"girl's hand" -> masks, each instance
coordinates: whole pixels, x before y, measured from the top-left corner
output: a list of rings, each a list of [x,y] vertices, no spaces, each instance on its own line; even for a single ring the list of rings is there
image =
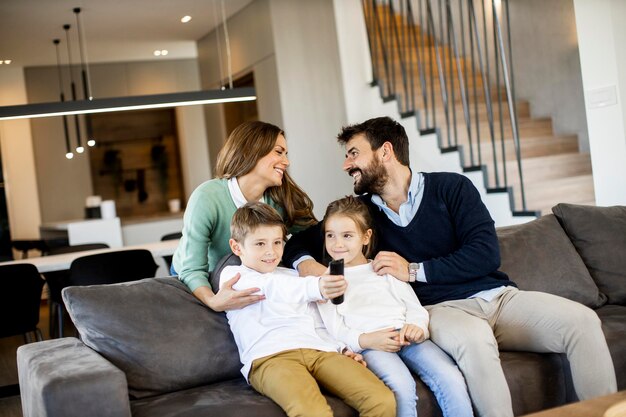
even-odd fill
[[[399,339],[401,343],[406,341],[417,344],[423,342],[425,338],[424,331],[417,325],[405,323],[401,330],[399,334]]]
[[[381,330],[369,333],[364,333],[359,336],[359,345],[364,349],[371,349],[389,352],[398,352],[401,348],[410,344],[408,341],[400,341],[398,330],[393,328],[389,328],[387,329]]]
[[[203,300],[208,307],[215,311],[219,312],[244,308],[249,305],[265,299],[265,295],[252,295],[260,290],[259,288],[250,288],[242,290],[235,290],[231,287],[240,279],[240,275],[238,272],[234,277],[224,283],[224,284],[216,294]]]
[[[409,278],[408,268],[409,262],[401,256],[394,252],[382,251],[377,254],[372,263],[372,266],[375,272],[379,275],[389,274],[401,281],[408,282]]]
[[[358,353],[356,353],[347,348],[345,348],[342,352],[343,355],[347,356],[352,359],[366,367],[367,367],[367,364],[362,355]]]
[[[322,275],[318,283],[320,292],[325,299],[329,299],[334,298],[340,296],[345,293],[347,286],[347,281],[345,280],[343,275]]]

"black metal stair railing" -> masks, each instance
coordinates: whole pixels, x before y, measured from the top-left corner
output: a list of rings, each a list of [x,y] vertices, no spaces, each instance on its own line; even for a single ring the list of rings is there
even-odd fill
[[[513,186],[507,170],[507,147],[511,138],[515,158],[508,162],[516,164],[520,199],[516,201],[511,194],[512,208],[521,207],[521,214],[528,214],[524,185],[512,63],[511,21],[508,0],[502,0],[502,5],[494,0],[480,0],[480,7],[472,0],[362,0],[372,62],[373,85],[378,85],[385,101],[396,99],[402,117],[416,115],[421,133],[438,132],[442,152],[460,150],[464,171],[484,170],[488,192],[503,191]],[[503,12],[506,31],[506,43],[502,27],[500,13]],[[486,117],[486,128],[480,121]]]

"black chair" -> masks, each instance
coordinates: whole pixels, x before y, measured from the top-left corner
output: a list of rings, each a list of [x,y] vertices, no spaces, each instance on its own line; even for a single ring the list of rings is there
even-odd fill
[[[113,284],[154,277],[158,267],[154,261],[153,257],[150,251],[143,249],[138,249],[134,250],[122,250],[91,255],[80,257],[74,260],[70,267],[68,281],[68,286],[79,286]],[[59,316],[59,335],[63,338],[63,322],[64,306],[61,302],[60,306],[63,311]]]
[[[36,340],[42,342],[43,338],[40,330],[37,326],[40,316],[41,295],[44,282],[35,266],[31,264],[17,264],[15,265],[0,266],[0,338],[23,335],[25,343],[31,343],[33,334]],[[19,384],[14,384],[0,386],[0,398],[19,395]]]
[[[48,288],[49,320],[49,331],[50,337],[60,337],[61,333],[56,334],[56,330],[63,326],[63,318],[64,310],[62,304],[61,292],[69,283],[69,270],[62,270],[60,271],[47,272],[43,274],[45,278]],[[54,255],[92,250],[110,248],[106,243],[91,243],[78,245],[50,247],[47,253],[49,255]]]
[[[182,232],[175,232],[177,233],[172,233],[162,236],[161,241],[172,240],[176,240],[181,238],[182,236]],[[163,256],[163,258],[167,266],[168,272],[168,274],[171,269],[172,260],[173,256],[171,255],[165,255],[167,256]]]
[[[21,253],[21,259],[25,259],[28,258],[28,252],[31,250],[37,250],[43,255],[48,251],[48,247],[45,241],[41,240],[27,240],[12,240],[11,243],[12,248]]]
[[[22,334],[26,343],[31,343],[33,333],[37,341],[43,340],[41,332],[37,326],[40,316],[41,295],[44,282],[35,266],[31,264],[18,264],[14,265],[0,266],[0,318],[0,338],[8,337]]]

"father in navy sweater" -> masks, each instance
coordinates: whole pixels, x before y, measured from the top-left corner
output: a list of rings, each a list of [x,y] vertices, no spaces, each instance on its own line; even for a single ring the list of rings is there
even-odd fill
[[[354,191],[368,205],[376,226],[377,254],[373,262],[374,270],[381,275],[389,273],[398,279],[410,283],[422,303],[430,312],[431,339],[456,360],[465,377],[476,410],[480,416],[513,417],[511,398],[499,359],[499,349],[567,353],[576,392],[580,400],[616,392],[616,379],[613,365],[597,314],[581,304],[546,293],[518,290],[503,272],[497,271],[500,264],[499,246],[493,220],[472,183],[464,176],[451,173],[421,173],[410,170],[408,140],[404,127],[387,116],[344,127],[337,138],[346,150],[343,168],[354,180]],[[319,224],[293,236],[286,245],[283,261],[297,268],[301,275],[321,275],[327,269],[317,262],[322,256],[323,238]]]

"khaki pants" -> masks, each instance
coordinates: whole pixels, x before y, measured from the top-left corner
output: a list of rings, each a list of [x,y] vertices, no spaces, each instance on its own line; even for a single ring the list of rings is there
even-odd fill
[[[257,391],[273,400],[290,416],[333,416],[332,410],[319,390],[321,386],[359,412],[361,416],[378,416],[395,417],[396,407],[393,393],[371,372],[362,365],[344,355],[334,352],[325,352],[309,349],[294,349],[258,359],[253,362],[249,377],[250,383]]]
[[[454,358],[465,377],[472,400],[479,415],[501,417],[513,416],[511,397],[499,358],[499,350],[566,353],[569,361],[575,390],[580,400],[616,392],[616,379],[613,365],[599,319],[593,310],[573,301],[546,293],[523,291],[509,286],[490,302],[478,298],[449,301],[427,307],[431,316],[430,323],[431,339],[445,351]]]

